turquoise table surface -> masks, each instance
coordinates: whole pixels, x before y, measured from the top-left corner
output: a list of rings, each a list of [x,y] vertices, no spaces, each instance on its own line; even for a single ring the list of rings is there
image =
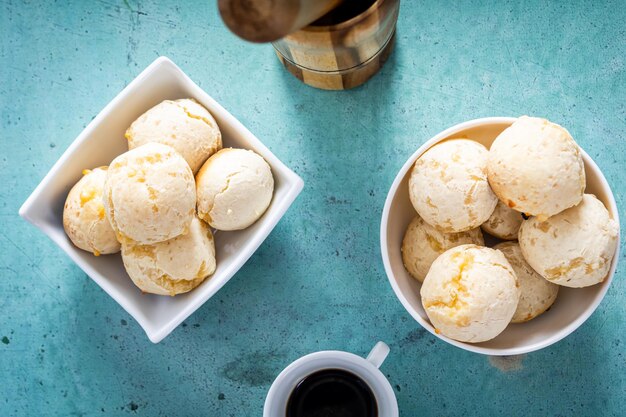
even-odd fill
[[[278,372],[298,357],[317,350],[338,349],[365,355],[378,339],[388,343],[392,352],[382,368],[394,388],[402,416],[624,416],[626,412],[626,283],[624,254],[609,293],[593,316],[577,332],[545,350],[517,357],[491,358],[462,351],[434,338],[416,323],[397,300],[387,280],[380,257],[379,224],[386,193],[399,168],[417,147],[438,132],[458,122],[485,116],[529,114],[543,116],[566,126],[602,169],[614,191],[624,221],[626,176],[626,4],[622,1],[479,1],[451,2],[402,0],[396,48],[383,70],[361,88],[342,92],[319,91],[305,86],[282,69],[270,45],[248,44],[225,29],[214,1],[36,1],[0,0],[0,373],[0,416],[88,416],[111,415],[183,416],[260,416],[267,390]],[[159,55],[168,56],[239,119],[305,181],[305,189],[260,249],[228,284],[160,344],[152,344],[135,321],[40,232],[17,216],[18,208],[82,128],[131,80]]]

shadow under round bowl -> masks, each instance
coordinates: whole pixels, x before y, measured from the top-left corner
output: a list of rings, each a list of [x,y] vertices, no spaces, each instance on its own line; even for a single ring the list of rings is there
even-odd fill
[[[401,244],[406,228],[416,213],[409,199],[408,184],[410,171],[415,161],[427,150],[436,144],[447,139],[458,138],[468,138],[478,141],[488,148],[498,135],[517,119],[512,117],[493,117],[473,120],[456,125],[438,134],[423,145],[409,158],[396,177],[389,191],[383,211],[381,223],[381,249],[384,266],[394,292],[405,308],[421,326],[437,337],[455,346],[473,352],[490,355],[515,355],[535,351],[555,343],[569,335],[585,322],[596,309],[607,292],[614,275],[619,254],[619,237],[614,257],[607,277],[602,283],[584,288],[573,288],[561,287],[557,299],[549,311],[526,323],[510,324],[502,333],[492,340],[475,344],[456,341],[436,332],[429,320],[421,303],[420,291],[421,283],[409,275],[402,262]],[[615,199],[608,183],[599,168],[587,153],[582,151],[586,174],[586,193],[593,194],[604,203],[612,218],[619,224],[619,218]]]

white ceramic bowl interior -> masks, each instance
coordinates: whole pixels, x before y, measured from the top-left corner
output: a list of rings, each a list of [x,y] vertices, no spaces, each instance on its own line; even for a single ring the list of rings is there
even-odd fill
[[[422,306],[419,292],[422,284],[410,276],[403,265],[401,254],[401,244],[406,228],[416,213],[409,199],[408,186],[409,173],[414,163],[424,152],[437,143],[450,138],[468,138],[478,141],[488,148],[499,133],[512,124],[517,119],[510,117],[494,117],[473,120],[456,125],[440,133],[428,141],[415,152],[404,165],[393,182],[387,197],[383,211],[381,223],[381,251],[386,272],[397,297],[414,319],[435,336],[451,344],[469,351],[491,355],[514,355],[534,351],[550,345],[562,339],[578,328],[597,308],[607,291],[612,280],[619,257],[619,240],[608,277],[603,283],[590,287],[578,289],[561,287],[556,301],[549,311],[527,323],[509,325],[505,331],[490,341],[474,344],[455,341],[435,332]],[[619,223],[618,211],[614,197],[608,183],[600,170],[588,154],[583,152],[587,183],[585,192],[595,194],[605,205],[613,218]]]
[[[269,234],[303,188],[302,179],[289,169],[234,117],[199,87],[169,59],[161,56],[151,64],[105,107],[81,133],[55,164],[20,209],[20,215],[39,228],[67,253],[74,262],[125,309],[143,328],[152,342],[158,343],[221,288],[244,264]],[[125,271],[119,254],[96,257],[75,247],[64,233],[62,222],[63,205],[68,192],[80,177],[83,169],[106,165],[115,157],[128,149],[124,133],[128,126],[140,115],[163,100],[193,97],[211,112],[221,129],[224,146],[251,149],[264,157],[271,167],[275,181],[275,190],[272,202],[264,215],[252,227],[236,232],[219,232],[215,234],[217,268],[214,274],[193,291],[172,297],[143,294],[135,287]]]

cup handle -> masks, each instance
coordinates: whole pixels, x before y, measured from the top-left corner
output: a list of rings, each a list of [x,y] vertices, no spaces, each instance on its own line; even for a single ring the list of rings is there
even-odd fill
[[[377,368],[381,366],[387,357],[390,351],[389,346],[380,340],[373,348],[365,359]]]

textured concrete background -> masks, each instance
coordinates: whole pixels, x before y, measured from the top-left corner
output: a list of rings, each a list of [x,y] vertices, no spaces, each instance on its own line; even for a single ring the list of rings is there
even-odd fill
[[[362,88],[347,92],[323,92],[306,87],[281,69],[270,46],[243,43],[224,28],[213,1],[70,1],[48,2],[0,0],[0,376],[0,416],[78,415],[260,416],[267,388],[282,368],[301,355],[321,349],[342,349],[364,355],[378,339],[386,341],[393,351],[382,368],[395,388],[402,416],[484,416],[488,415],[623,416],[626,405],[626,362],[624,258],[608,295],[595,314],[577,332],[560,343],[528,356],[495,360],[468,353],[438,341],[418,326],[396,299],[386,279],[379,253],[379,220],[386,193],[398,169],[418,146],[442,129],[462,121],[483,116],[532,114],[547,117],[567,127],[603,170],[615,193],[624,220],[626,99],[626,9],[624,2],[540,1],[402,2],[396,50],[384,70]],[[152,345],[138,325],[49,240],[17,216],[18,208],[82,128],[137,74],[159,55],[168,55],[203,88],[226,107],[305,180],[305,190],[261,248],[230,283],[159,345]]]

